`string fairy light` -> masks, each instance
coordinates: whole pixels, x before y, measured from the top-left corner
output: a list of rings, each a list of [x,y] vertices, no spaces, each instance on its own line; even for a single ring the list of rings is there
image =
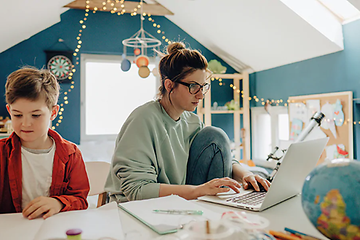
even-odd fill
[[[83,31],[87,28],[85,23],[89,15],[90,7],[90,0],[85,0],[85,14],[84,18],[79,21],[80,25],[81,25],[79,31],[77,38],[76,36],[77,43],[76,47],[72,56],[76,57],[75,63],[72,67],[72,71],[69,75],[68,79],[72,79],[75,72],[76,72],[75,65],[80,65],[79,64],[79,59],[78,55],[80,51],[82,43],[81,39]],[[124,2],[124,0],[108,0],[102,2],[102,8],[94,7],[92,12],[94,14],[98,11],[106,10],[109,7],[111,14],[117,12],[118,15],[122,15],[126,13]],[[71,81],[70,87],[64,93],[63,101],[60,105],[59,114],[58,112],[57,121],[54,126],[50,127],[54,130],[62,123],[64,118],[63,114],[65,110],[65,106],[69,104],[69,99],[68,95],[74,88],[74,81]],[[137,8],[135,8],[132,15],[136,15]],[[120,3],[120,9],[116,8],[116,4]],[[141,7],[141,1],[137,7]]]
[[[138,9],[140,9],[142,2],[139,2],[137,6],[130,12],[126,12],[124,0],[104,0],[102,3],[102,8],[94,7],[92,11],[94,14],[98,11],[105,11],[108,7],[112,14],[122,15],[128,13],[132,16],[136,16],[138,13]],[[79,58],[77,55],[79,54],[82,43],[81,39],[83,30],[87,29],[85,23],[89,14],[90,8],[90,1],[86,0],[85,17],[81,20],[79,22],[81,26],[77,37],[76,38],[78,44],[75,49],[73,54],[76,58],[75,65],[79,65]],[[260,104],[264,107],[266,103],[277,106],[283,106],[287,107],[290,103],[294,103],[296,101],[292,100],[274,99],[270,100],[265,98],[254,95],[249,97],[249,101],[254,101],[255,104]],[[69,99],[68,95],[74,88],[74,81],[72,81],[70,86],[68,90],[64,92],[63,103],[60,104],[60,108],[57,123],[51,128],[54,129],[60,125],[64,119],[63,114],[65,110],[65,106],[69,104]],[[153,23],[152,26],[157,30],[155,30],[157,34],[161,35],[161,39],[167,44],[171,44],[172,42],[168,36],[167,36],[165,31],[161,29],[161,25],[157,23],[150,13],[143,12],[143,18],[147,17],[148,21]],[[218,81],[219,86],[228,86],[239,93],[241,93],[241,98],[244,98],[243,91],[242,91],[232,84],[226,84],[222,78],[215,77],[217,78],[211,78],[211,81]],[[69,79],[73,79],[73,75],[76,71],[73,64],[72,73],[69,74]],[[344,120],[344,124],[351,124],[350,119]],[[359,125],[360,127],[360,122],[354,121],[352,125]]]
[[[285,99],[280,99],[264,100],[267,98],[260,97],[255,95],[253,96],[249,96],[249,101],[254,101],[255,103],[256,104],[261,103],[262,106],[265,106],[266,103],[277,106],[282,106],[286,107],[290,104],[290,100],[289,99],[283,100]],[[161,30],[161,26],[155,22],[155,20],[150,16],[152,15],[148,14],[148,21],[149,21],[153,23],[153,27],[159,29],[155,32],[162,35],[161,39],[165,41],[166,43],[171,44],[171,42],[167,36],[165,35],[165,31]],[[222,78],[217,77],[213,78],[212,76],[211,81],[218,81],[219,86],[226,86],[226,85]],[[233,84],[229,84],[228,86],[239,93],[241,93],[241,98],[244,98],[243,91],[239,91],[241,90],[236,88]],[[344,120],[344,124],[350,123],[350,119],[346,119],[348,120]],[[354,121],[354,125],[358,124],[356,123],[358,122]],[[296,101],[292,100],[293,104]],[[360,121],[359,120],[358,125],[360,125]]]
[[[268,102],[277,106],[284,105],[282,106],[287,106],[288,104],[282,99],[272,99],[272,100]],[[267,101],[260,97],[260,98],[255,95],[253,96],[249,96],[249,100],[251,101],[252,100],[257,103],[261,103],[264,106]],[[222,78],[216,77],[210,77],[211,81],[217,81],[219,82],[219,86],[224,86],[226,85]],[[232,83],[228,85],[228,86],[238,93],[241,93],[241,98],[243,98],[244,97],[243,92],[242,90],[238,89]]]
[[[75,58],[75,65],[73,63],[72,67],[72,71],[69,75],[68,79],[73,79],[73,76],[76,71],[75,66],[76,65],[79,65],[79,59],[78,54],[80,50],[82,43],[81,39],[83,31],[86,27],[85,22],[86,22],[89,15],[90,8],[89,5],[90,1],[86,0],[86,7],[84,17],[79,21],[80,25],[80,27],[78,35],[76,38],[77,44],[73,54],[73,56],[77,58]],[[74,88],[74,81],[72,81],[71,80],[69,89],[68,89],[64,92],[64,96],[62,99],[63,103],[60,103],[60,107],[59,112],[57,117],[57,121],[54,126],[50,127],[54,130],[55,130],[57,126],[58,128],[64,119],[63,114],[65,110],[65,105],[69,105],[69,98],[68,93],[70,93]]]

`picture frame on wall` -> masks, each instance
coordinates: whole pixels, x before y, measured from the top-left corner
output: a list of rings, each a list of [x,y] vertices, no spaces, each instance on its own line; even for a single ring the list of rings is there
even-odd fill
[[[72,77],[73,61],[73,52],[71,51],[61,51],[51,50],[47,50],[45,51],[46,55],[46,68],[50,70],[50,72],[54,74],[56,77],[59,83],[69,83],[72,81]]]

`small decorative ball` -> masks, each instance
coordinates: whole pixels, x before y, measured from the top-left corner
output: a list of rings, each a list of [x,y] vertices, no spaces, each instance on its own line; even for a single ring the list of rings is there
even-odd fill
[[[141,50],[137,48],[135,50],[134,48],[134,53],[135,55],[139,55],[141,52]]]
[[[149,58],[148,57],[144,55],[141,55],[137,57],[135,61],[136,64],[139,68],[143,66],[148,66],[149,62]]]
[[[317,166],[306,178],[302,190],[302,206],[305,213],[311,222],[322,234],[331,239],[347,239],[351,240],[360,239],[360,162],[355,160],[345,159],[335,159],[328,162],[325,162]]]
[[[121,63],[121,69],[125,72],[129,70],[130,70],[131,66],[131,62],[127,59],[123,59]]]
[[[160,75],[158,70],[159,69],[155,67],[152,71],[153,75],[156,77]]]
[[[147,66],[144,66],[140,67],[138,72],[139,76],[143,78],[147,78],[149,76],[150,72],[149,68]]]

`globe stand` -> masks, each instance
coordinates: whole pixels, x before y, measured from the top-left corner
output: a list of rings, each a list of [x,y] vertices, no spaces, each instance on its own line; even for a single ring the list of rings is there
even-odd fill
[[[316,126],[320,126],[322,121],[325,116],[322,112],[316,112],[311,118],[309,123],[300,134],[295,141],[295,143],[298,142],[303,141],[310,133]],[[279,151],[279,147],[276,146],[273,152],[269,154],[267,159],[265,160],[269,161],[270,159],[278,161],[277,162],[277,163],[271,174],[269,175],[268,180],[271,182],[274,178],[281,164],[281,160],[283,155],[286,151],[286,149],[280,150],[282,151],[282,155],[281,157],[277,157],[276,152]]]

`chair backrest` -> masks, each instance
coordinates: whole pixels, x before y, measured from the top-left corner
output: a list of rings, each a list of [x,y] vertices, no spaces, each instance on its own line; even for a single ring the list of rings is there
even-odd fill
[[[85,162],[85,164],[89,180],[90,185],[90,189],[89,196],[98,195],[99,194],[97,207],[102,206],[106,201],[106,193],[104,189],[104,187],[110,168],[110,164],[109,162],[99,161],[88,161],[90,162]]]

